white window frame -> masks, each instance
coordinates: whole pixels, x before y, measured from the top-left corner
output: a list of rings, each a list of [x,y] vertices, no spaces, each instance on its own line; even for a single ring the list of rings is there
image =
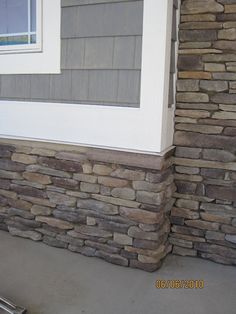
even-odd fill
[[[14,33],[0,34],[0,37],[9,37],[22,35],[28,36],[28,44],[22,45],[6,45],[0,46],[0,54],[12,53],[27,52],[37,52],[41,51],[42,47],[42,0],[36,0],[36,31],[31,33],[30,28],[31,17],[30,14],[30,0],[28,0],[28,31],[24,33]],[[35,34],[36,36],[36,44],[30,44],[30,36]]]
[[[31,49],[27,44],[25,50],[19,49],[19,51],[9,51],[6,53],[0,53],[0,74],[37,74],[60,73],[61,43],[60,34],[61,12],[61,0],[37,0],[37,7],[41,16],[41,18],[37,20],[37,29],[41,46],[36,46]]]
[[[174,107],[168,108],[169,79],[170,67],[171,39],[173,0],[144,0],[143,38],[141,82],[141,97],[140,108],[128,108],[91,105],[85,105],[57,103],[48,103],[9,101],[0,101],[0,137],[73,144],[85,146],[107,148],[128,151],[135,151],[161,155],[172,146],[174,129]]]

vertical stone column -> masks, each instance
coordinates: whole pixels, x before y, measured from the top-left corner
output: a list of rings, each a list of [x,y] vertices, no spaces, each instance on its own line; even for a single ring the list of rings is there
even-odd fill
[[[179,35],[180,43],[179,48],[175,145],[177,146],[175,156],[175,180],[177,187],[176,202],[172,212],[172,233],[169,241],[174,245],[173,253],[191,256],[198,256],[227,264],[236,264],[236,0],[183,0],[181,8],[181,19]]]

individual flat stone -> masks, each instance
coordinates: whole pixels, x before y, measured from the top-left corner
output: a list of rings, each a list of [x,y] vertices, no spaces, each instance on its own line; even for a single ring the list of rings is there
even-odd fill
[[[113,254],[119,253],[120,251],[120,249],[106,244],[95,242],[90,240],[86,240],[85,243],[86,246],[99,250],[101,250],[108,253]]]
[[[206,148],[219,149],[223,149],[229,151],[235,151],[236,143],[236,139],[234,138],[225,136],[209,135],[191,132],[177,131],[175,134],[174,141],[175,145],[185,146],[192,147]],[[194,160],[192,163],[187,165],[183,164],[185,166],[193,166],[198,167],[197,163],[195,164],[194,165]]]
[[[200,229],[189,227],[191,226],[178,226],[174,225],[173,227],[172,225],[172,229],[171,227],[172,232],[180,234],[195,236],[200,237],[204,237],[205,232],[203,232],[205,231]]]
[[[147,224],[151,224],[159,223],[162,221],[163,217],[163,213],[155,213],[144,210],[143,210],[136,208],[137,209],[134,208],[120,207],[120,215],[123,217],[127,217],[127,218],[136,222]]]
[[[224,12],[224,6],[218,3],[217,1],[213,0],[206,0],[208,1],[202,0],[195,1],[191,0],[186,0],[182,5],[181,9],[181,13],[184,14],[192,14],[211,13],[215,13]]]
[[[68,249],[73,252],[79,253],[86,256],[91,257],[95,256],[96,249],[88,247],[83,247],[71,245],[70,246],[69,244]]]
[[[82,172],[82,168],[81,163],[68,160],[61,160],[53,158],[43,157],[39,157],[38,159],[38,163],[43,166],[58,170],[60,170],[70,172]]]
[[[16,229],[17,228],[8,227],[8,229],[11,235],[25,238],[30,239],[34,241],[41,241],[42,239],[42,235],[39,233],[35,231],[24,231]]]
[[[58,159],[71,161],[80,162],[78,163],[86,161],[86,159],[87,159],[85,155],[77,153],[67,152],[58,152],[57,154],[56,152],[55,158]]]
[[[111,263],[123,266],[128,266],[128,260],[125,258],[117,254],[110,254],[106,252],[100,251],[96,251],[95,256],[99,257]]]
[[[178,59],[178,70],[181,71],[186,71],[191,70],[189,71],[199,70],[203,70],[203,64],[200,56],[194,55],[180,55]]]
[[[56,186],[71,190],[74,190],[78,189],[78,182],[76,180],[64,178],[54,177],[51,178],[53,184]]]
[[[24,171],[25,167],[25,165],[21,163],[16,162],[8,159],[0,159],[0,169],[7,171],[11,171],[18,172]]]
[[[130,237],[138,239],[148,240],[153,241],[157,241],[158,239],[158,233],[154,232],[145,232],[140,229],[140,228],[133,226],[132,225],[129,229],[128,234]]]
[[[98,183],[105,186],[110,187],[116,188],[120,187],[124,187],[128,185],[128,181],[123,179],[114,178],[110,177],[99,177],[98,179]]]
[[[180,42],[184,42],[188,41],[197,42],[195,41],[201,42],[205,42],[209,41],[209,42],[217,40],[217,34],[216,30],[180,30],[179,35]]]
[[[111,191],[111,195],[114,197],[115,197],[128,200],[135,200],[135,191],[133,189],[129,188],[115,188]]]
[[[112,233],[101,229],[97,227],[91,226],[76,226],[75,228],[75,232],[81,233],[81,234],[95,237],[102,238],[110,238],[112,237]]]
[[[220,111],[219,112],[215,112],[212,117],[212,118],[216,119],[231,120],[236,119],[236,112]]]
[[[182,79],[184,80],[178,80],[177,83],[177,90],[179,91],[183,91],[190,92],[199,91],[199,80],[192,80],[184,79],[186,80]]]
[[[9,208],[8,211],[8,215],[9,217],[14,216],[19,216],[25,219],[34,219],[34,215],[32,215],[29,211],[21,209],[15,208]]]
[[[213,46],[215,47],[213,48],[220,49],[230,51],[235,51],[236,47],[236,41],[219,40],[215,42],[214,42]]]
[[[93,210],[100,213],[107,215],[114,215],[118,214],[118,207],[112,204],[105,203],[100,201],[89,199],[87,200],[78,200],[77,205],[78,208],[84,209]]]
[[[191,14],[187,15],[182,15],[181,18],[181,22],[197,22],[210,21],[214,22],[216,19],[216,18],[215,14]]]
[[[169,241],[172,245],[181,246],[179,247],[191,248],[189,249],[193,248],[193,243],[190,241],[184,239],[180,239],[171,237],[170,236]]]
[[[53,237],[48,236],[44,236],[43,238],[43,242],[48,245],[53,247],[62,248],[67,248],[68,244],[66,242],[62,241],[59,240]]]
[[[117,198],[106,196],[101,195],[97,194],[92,194],[92,198],[99,201],[112,204],[115,205],[127,207],[138,208],[140,204],[137,198],[137,202],[135,201],[126,200],[118,198]]]
[[[210,185],[206,187],[206,195],[213,198],[223,200],[234,201],[235,203],[236,199],[235,187],[231,186],[230,187],[220,186],[210,186]]]
[[[186,131],[197,132],[205,134],[219,134],[223,131],[223,127],[217,126],[200,125],[188,124],[181,123],[176,125],[176,130],[181,130]]]
[[[236,160],[236,156],[230,152],[229,152],[225,150],[209,149],[203,149],[203,158],[208,160],[224,162],[232,162]]]
[[[55,218],[67,221],[75,223],[85,223],[86,220],[84,216],[83,216],[79,213],[74,211],[70,211],[54,210],[53,213],[53,215]]]
[[[225,240],[231,243],[236,244],[236,235],[226,235],[225,238]]]
[[[109,175],[112,171],[113,169],[110,167],[105,165],[95,164],[93,168],[93,171],[95,174],[104,176]]]
[[[198,212],[192,211],[188,209],[178,208],[174,207],[171,212],[171,214],[172,216],[181,217],[188,219],[195,220],[195,219],[199,219],[200,216]]]
[[[61,220],[54,218],[51,217],[37,216],[35,219],[40,222],[45,223],[50,226],[55,227],[59,229],[65,230],[69,230],[73,229],[74,226],[70,223],[66,221]]]
[[[201,80],[200,83],[200,88],[204,90],[204,91],[217,92],[222,92],[228,90],[228,83],[225,81],[212,81],[214,80],[209,81],[205,80]]]
[[[227,104],[234,105],[236,102],[236,94],[220,93],[218,93],[211,97],[211,101],[215,103]]]
[[[205,66],[205,71],[214,72],[224,72],[225,70],[225,66],[224,64],[214,63],[206,63]]]
[[[229,40],[236,40],[236,29],[234,28],[229,28],[227,29],[219,30],[218,35],[218,39]]]
[[[179,116],[195,118],[206,118],[210,116],[210,113],[208,111],[202,110],[189,110],[177,109],[176,111],[176,115]]]
[[[97,177],[92,175],[86,174],[74,174],[73,177],[73,179],[84,182],[91,183],[97,183]]]
[[[176,206],[180,208],[185,208],[193,210],[198,210],[199,208],[199,202],[197,201],[185,199],[178,199],[176,202]]]
[[[50,202],[58,205],[73,206],[76,204],[76,198],[74,197],[68,196],[64,194],[53,192],[47,192],[47,194],[50,200]]]
[[[225,237],[225,234],[220,232],[212,231],[206,231],[206,235],[205,236],[207,240],[213,240],[220,241],[224,241]]]
[[[180,24],[180,29],[186,29],[193,30],[202,29],[206,30],[211,29],[217,30],[215,29],[221,29],[222,27],[222,23],[218,22],[211,22],[205,21],[207,22],[188,22]],[[220,15],[217,16],[217,17],[218,18]]]
[[[204,220],[212,222],[216,222],[226,224],[230,224],[231,220],[232,219],[228,217],[224,217],[224,216],[225,215],[221,214],[216,215],[218,214],[207,213],[201,212],[203,213],[200,213],[201,218]]]
[[[179,71],[178,75],[179,79],[200,79],[205,80],[203,79],[209,80],[213,77],[212,76],[210,72],[200,71]]]
[[[145,173],[143,171],[126,169],[120,168],[117,169],[111,173],[111,176],[123,179],[132,180],[132,181],[136,180],[137,181],[144,180],[145,176]]]
[[[51,183],[51,180],[49,176],[37,173],[25,172],[24,171],[23,176],[26,180],[40,184],[46,185]]]
[[[196,243],[195,246],[196,249],[203,252],[206,252],[220,255],[221,256],[231,258],[236,258],[236,253],[235,249],[230,248],[221,246],[220,245],[216,245],[207,243]]]
[[[195,250],[182,247],[174,245],[172,253],[177,255],[184,256],[197,256],[197,251]]]
[[[213,223],[200,220],[187,220],[186,219],[185,224],[188,226],[201,229],[208,230],[219,230],[219,224],[217,223]]]
[[[156,192],[156,193],[161,191],[164,190],[167,184],[165,182],[159,183],[152,183],[145,181],[133,181],[132,185],[134,189],[134,190],[143,191]]]
[[[52,209],[48,207],[37,205],[33,205],[31,209],[31,213],[36,216],[40,215],[43,216],[50,216],[52,211]]]
[[[65,178],[70,178],[70,174],[64,171],[53,169],[46,167],[45,167],[38,165],[30,165],[26,167],[27,172],[31,172],[45,174],[51,176],[53,176]]]
[[[12,160],[13,161],[29,165],[30,164],[35,164],[37,161],[37,156],[27,155],[28,154],[13,153],[11,158]]]
[[[81,182],[80,186],[80,190],[83,192],[92,193],[99,193],[100,189],[100,185],[91,183]]]
[[[137,191],[136,201],[147,204],[155,205],[159,205],[163,202],[164,198],[164,192],[156,193],[144,191]]]
[[[114,241],[118,243],[118,244],[125,245],[132,245],[133,241],[133,239],[127,235],[125,234],[123,234],[117,233],[115,231],[114,236]]]
[[[56,152],[53,150],[41,148],[33,148],[30,153],[34,155],[37,155],[47,157],[54,157]]]
[[[176,166],[175,169],[177,173],[185,174],[190,175],[195,175],[199,174],[200,170],[199,168],[192,167]],[[176,177],[176,174],[175,175]]]

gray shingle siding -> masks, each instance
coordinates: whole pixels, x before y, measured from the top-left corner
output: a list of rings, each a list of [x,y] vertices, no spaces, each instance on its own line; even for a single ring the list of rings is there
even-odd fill
[[[142,47],[143,1],[137,0],[62,0],[61,58],[61,74],[49,75],[0,75],[0,95],[1,99],[59,102],[112,105],[138,107],[140,98],[141,55]]]

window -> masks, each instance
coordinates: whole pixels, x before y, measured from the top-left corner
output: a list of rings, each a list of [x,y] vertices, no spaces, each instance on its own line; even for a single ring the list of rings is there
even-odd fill
[[[61,0],[0,0],[0,74],[51,74],[60,73],[60,32],[61,10]]]
[[[24,51],[41,51],[41,0],[0,0],[0,53],[8,53]]]

